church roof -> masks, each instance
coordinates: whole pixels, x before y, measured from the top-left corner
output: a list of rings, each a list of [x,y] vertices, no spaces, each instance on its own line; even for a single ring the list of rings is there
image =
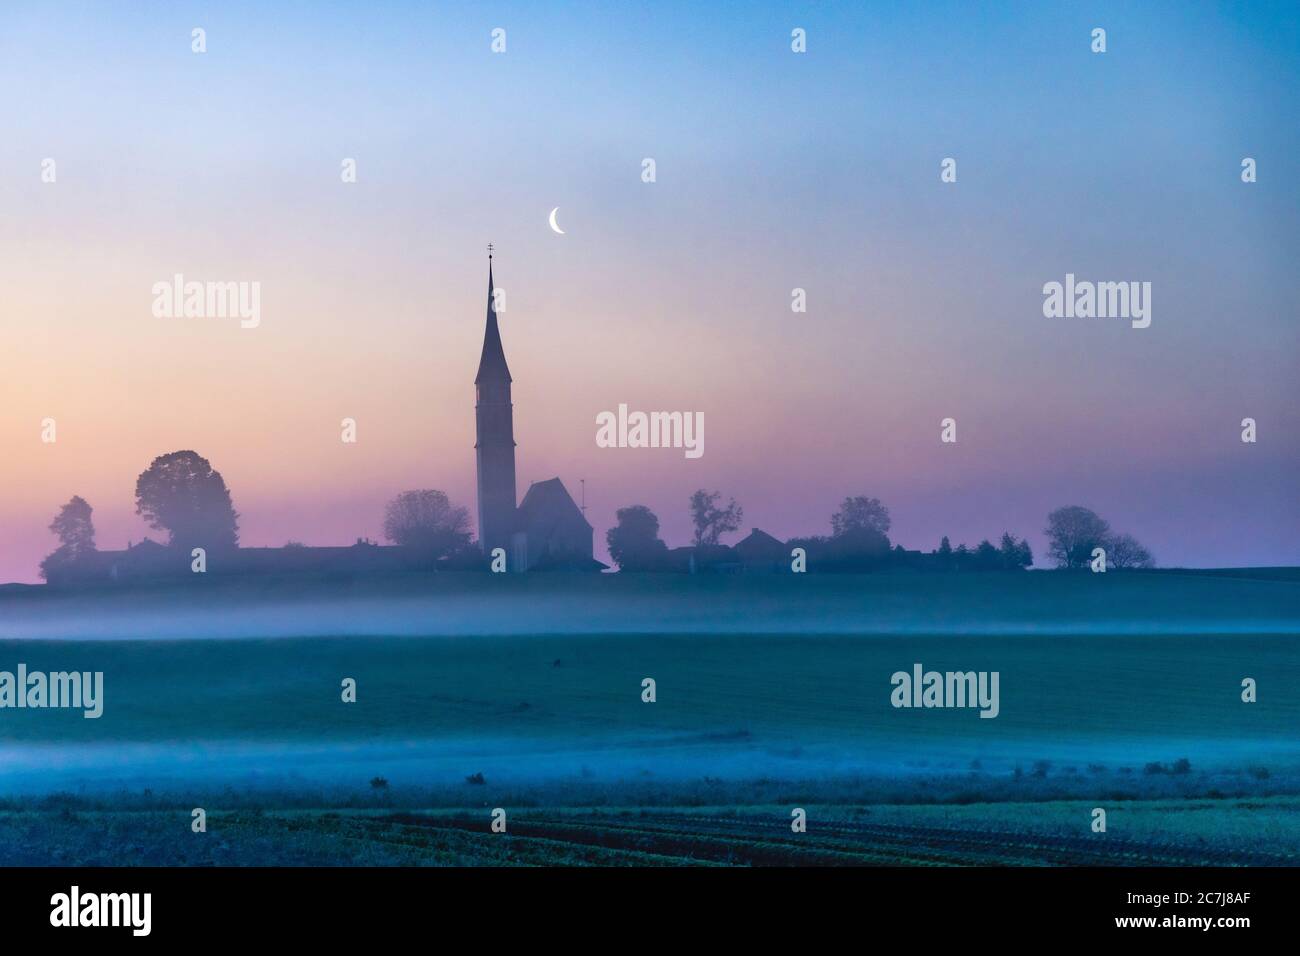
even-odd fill
[[[495,304],[491,262],[489,257],[489,279],[486,327],[479,367],[475,381],[476,385],[484,381],[508,382],[512,381],[504,353],[498,326]]]
[[[535,534],[549,534],[560,522],[570,523],[576,520],[590,529],[590,525],[561,482],[559,477],[532,483],[517,510],[517,527]]]

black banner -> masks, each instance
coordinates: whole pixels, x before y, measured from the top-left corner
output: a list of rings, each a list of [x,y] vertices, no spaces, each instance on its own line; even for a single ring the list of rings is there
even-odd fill
[[[923,932],[924,939],[1008,940],[1132,935],[1144,940],[1206,938],[1230,945],[1240,932],[1278,934],[1292,922],[1293,869],[663,869],[68,869],[0,870],[0,911],[7,941],[39,937],[52,941],[75,931],[80,941],[152,939],[169,943],[274,940],[336,944],[342,940],[377,941],[395,934],[466,931],[465,945],[490,945],[509,935],[541,941],[569,934],[611,933],[608,938],[679,939],[678,931],[742,938],[845,931],[855,936]]]

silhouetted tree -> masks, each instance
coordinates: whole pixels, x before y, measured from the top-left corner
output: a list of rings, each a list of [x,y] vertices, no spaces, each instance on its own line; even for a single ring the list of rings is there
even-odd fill
[[[186,548],[201,546],[208,549],[233,548],[238,544],[238,516],[233,507],[230,494],[220,473],[214,470],[207,460],[193,451],[185,450],[158,457],[138,478],[136,486],[136,513],[144,518],[152,528],[169,532],[171,545]]]
[[[461,550],[470,540],[468,511],[463,507],[453,506],[445,493],[439,490],[424,489],[403,492],[391,500],[385,508],[384,533],[389,541],[409,549],[423,558],[431,560]]]
[[[826,557],[829,538],[824,536],[793,537],[785,543],[787,549],[801,548],[805,552],[810,569],[821,570],[823,561]]]
[[[1087,566],[1094,548],[1104,546],[1110,532],[1108,523],[1091,510],[1080,506],[1067,506],[1051,512],[1048,517],[1048,526],[1044,532],[1048,540],[1048,554],[1060,567],[1074,569]]]
[[[1108,567],[1117,569],[1150,568],[1155,566],[1155,562],[1149,551],[1132,536],[1128,534],[1110,535],[1103,545],[1106,551]]]
[[[936,552],[940,567],[947,569],[953,567],[953,550],[948,537],[943,536],[939,547]]]
[[[1004,532],[1001,540],[999,549],[1002,566],[1008,569],[1024,569],[1032,565],[1033,561],[1032,550],[1027,540],[1022,539],[1018,540],[1008,532]]]
[[[91,506],[80,496],[74,496],[62,508],[49,526],[49,530],[57,536],[60,542],[59,547],[41,561],[40,570],[42,578],[48,581],[51,574],[77,562],[96,550]]]
[[[973,555],[973,563],[976,568],[982,570],[998,570],[1002,565],[1000,551],[987,539],[983,539],[976,548]]]
[[[658,538],[659,524],[657,516],[645,505],[634,505],[617,510],[618,525],[607,530],[606,539],[610,555],[621,571],[640,571],[661,569],[666,566],[667,548],[664,542]]]
[[[889,556],[890,542],[887,536],[875,528],[861,526],[850,528],[826,540],[821,564],[828,570],[852,571],[857,570],[869,570],[885,563]]]
[[[888,531],[891,523],[888,509],[877,498],[861,496],[845,498],[839,509],[831,518],[832,534],[835,538],[854,529],[871,529],[884,536]]]
[[[709,492],[701,488],[693,494],[690,500],[690,508],[694,529],[694,542],[697,547],[718,545],[721,535],[738,530],[743,516],[743,510],[732,498],[725,509],[718,509],[717,504],[722,494],[718,491]]]

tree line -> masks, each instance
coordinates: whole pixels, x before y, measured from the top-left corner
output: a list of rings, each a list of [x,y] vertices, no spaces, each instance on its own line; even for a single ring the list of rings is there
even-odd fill
[[[206,458],[189,449],[159,456],[138,476],[135,489],[136,514],[153,530],[166,534],[166,546],[187,552],[198,546],[213,554],[239,547],[239,517],[223,477]],[[467,508],[454,505],[443,491],[424,489],[402,492],[386,504],[383,523],[385,539],[429,561],[447,557],[475,556]],[[39,573],[46,580],[61,570],[75,566],[97,551],[91,506],[82,496],[73,496],[60,510],[48,528],[58,538],[59,546],[42,560]],[[301,543],[289,541],[285,547],[302,547]]]
[[[1006,531],[996,545],[987,538],[971,548],[964,544],[952,547],[947,536],[929,553],[907,551],[889,540],[890,510],[877,498],[862,495],[846,497],[830,518],[830,534],[791,538],[782,544],[787,554],[799,547],[810,564],[832,571],[915,564],[918,554],[925,560],[918,566],[942,570],[1020,570],[1034,565],[1029,542]],[[188,449],[157,457],[137,479],[135,493],[136,513],[153,529],[167,534],[167,546],[187,550],[199,546],[210,552],[238,548],[239,515],[224,480],[207,459]],[[421,489],[399,493],[384,507],[384,538],[426,560],[450,561],[451,566],[475,566],[482,556],[471,532],[468,509],[454,504],[441,490]],[[1108,569],[1153,568],[1152,554],[1130,534],[1118,534],[1096,513],[1081,506],[1066,506],[1050,513],[1044,533],[1048,542],[1047,556],[1061,569],[1088,568],[1098,548],[1103,549]],[[639,504],[617,509],[617,524],[606,532],[607,549],[620,571],[662,571],[680,567],[659,535],[659,519],[649,507]],[[41,562],[41,577],[74,565],[96,551],[91,505],[78,495],[63,505],[49,527],[60,545]],[[687,503],[693,531],[691,546],[701,555],[729,551],[722,538],[739,530],[745,511],[732,497],[724,505],[721,492],[698,489]]]
[[[946,535],[930,553],[912,552],[890,542],[891,512],[878,498],[861,495],[846,497],[830,518],[830,536],[794,537],[783,543],[789,554],[800,548],[808,561],[830,570],[852,570],[891,565],[908,565],[939,570],[1021,570],[1031,567],[1035,561],[1029,541],[1004,531],[997,545],[985,538],[972,548],[963,543],[954,548]],[[1097,548],[1104,549],[1107,568],[1124,569],[1154,567],[1151,553],[1130,535],[1113,533],[1108,523],[1091,510],[1080,506],[1069,506],[1050,512],[1044,533],[1048,541],[1048,556],[1059,568],[1076,569],[1090,566]],[[659,518],[649,507],[635,504],[616,511],[617,524],[605,533],[610,556],[621,571],[679,570],[681,563],[673,560],[667,544],[659,537]],[[690,496],[689,506],[695,550],[722,549],[721,538],[740,529],[744,509],[732,498],[723,506],[721,492],[699,489]]]

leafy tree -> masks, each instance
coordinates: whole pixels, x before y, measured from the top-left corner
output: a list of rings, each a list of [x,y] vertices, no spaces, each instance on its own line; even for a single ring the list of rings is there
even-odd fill
[[[853,527],[827,539],[821,563],[830,569],[848,571],[873,569],[886,561],[889,556],[890,542],[887,536],[875,528],[867,527]]]
[[[696,546],[717,546],[722,535],[736,531],[740,526],[744,511],[732,498],[725,509],[718,508],[717,503],[721,498],[721,492],[717,491],[709,492],[701,488],[691,496],[690,503],[691,518],[694,526],[694,542]]]
[[[57,536],[60,542],[58,548],[41,561],[40,570],[43,579],[48,580],[51,574],[79,561],[96,550],[91,506],[80,496],[74,496],[62,508],[49,526],[49,530]]]
[[[1078,569],[1088,565],[1094,547],[1103,547],[1110,534],[1109,524],[1091,510],[1080,506],[1067,506],[1051,512],[1048,517],[1048,526],[1044,532],[1048,540],[1048,554],[1061,568]]]
[[[389,541],[412,550],[423,558],[432,560],[457,551],[465,546],[470,539],[468,513],[466,508],[452,505],[446,494],[440,490],[424,489],[403,492],[391,500],[385,508],[384,533]]]
[[[948,537],[946,535],[942,537],[940,545],[936,552],[938,560],[939,566],[946,569],[953,567],[953,550]]]
[[[836,537],[856,529],[871,529],[884,536],[888,531],[891,523],[889,511],[877,498],[862,496],[845,498],[839,509],[831,518],[832,535]]]
[[[1150,552],[1131,535],[1127,534],[1111,535],[1103,545],[1106,551],[1108,566],[1117,569],[1150,568],[1155,566],[1155,562]]]
[[[607,531],[606,540],[611,557],[622,571],[652,570],[666,566],[667,546],[658,536],[659,524],[657,516],[645,505],[634,505],[620,509],[616,513],[618,524]]]
[[[136,513],[144,518],[153,529],[169,532],[170,545],[187,548],[200,546],[210,549],[238,547],[238,516],[233,507],[230,494],[220,473],[212,469],[208,460],[189,449],[160,456],[138,477],[136,487]]]

